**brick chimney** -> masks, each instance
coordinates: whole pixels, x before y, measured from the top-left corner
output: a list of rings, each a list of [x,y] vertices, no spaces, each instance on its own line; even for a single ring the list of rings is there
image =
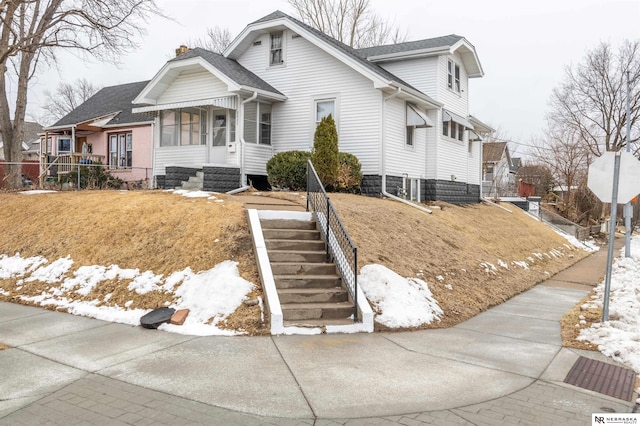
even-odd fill
[[[185,45],[180,45],[179,48],[175,49],[176,57],[177,57],[191,50],[190,48],[189,48]]]

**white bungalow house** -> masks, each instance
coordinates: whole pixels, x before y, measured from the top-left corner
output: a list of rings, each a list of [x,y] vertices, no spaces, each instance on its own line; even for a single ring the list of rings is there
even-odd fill
[[[135,98],[133,112],[156,116],[152,165],[157,186],[174,187],[198,171],[204,171],[204,190],[225,191],[266,179],[266,163],[275,153],[291,150],[312,150],[315,126],[326,115],[333,114],[339,135],[339,149],[356,155],[361,163],[364,176],[362,192],[370,196],[385,192],[421,201],[440,200],[456,203],[478,202],[482,179],[482,135],[493,130],[468,114],[469,79],[483,76],[483,71],[474,47],[464,37],[453,35],[424,40],[357,50],[353,49],[281,12],[277,11],[248,25],[222,55],[199,49],[182,49],[181,54],[167,63]]]

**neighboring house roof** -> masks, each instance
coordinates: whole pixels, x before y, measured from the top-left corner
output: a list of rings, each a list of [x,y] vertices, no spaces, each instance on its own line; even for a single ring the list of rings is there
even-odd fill
[[[100,127],[109,127],[137,123],[143,123],[153,121],[149,117],[143,114],[136,114],[132,113],[132,101],[148,83],[148,81],[143,81],[107,87],[100,90],[86,101],[50,127],[45,128],[45,130],[52,130],[95,121],[104,118],[100,123]]]
[[[39,142],[39,133],[43,130],[43,126],[35,122],[24,121],[24,130],[22,146],[23,151],[32,151],[32,145]],[[0,133],[0,148],[3,148],[3,143],[2,136]]]
[[[202,48],[197,47],[167,62],[174,62],[188,59],[196,57],[202,58],[212,65],[240,86],[246,86],[278,94],[282,95],[282,93],[234,60],[225,57],[220,54],[212,52]]]
[[[254,37],[247,37],[252,33],[254,28],[261,28],[263,24],[273,21],[283,21],[289,24],[293,31],[303,30],[309,33],[316,39],[336,50],[345,56],[344,58],[340,57],[338,59],[348,59],[376,76],[386,84],[396,83],[414,92],[428,102],[436,106],[442,106],[442,103],[438,102],[380,66],[370,61],[361,53],[357,50],[290,16],[278,10],[249,24],[227,49],[224,53],[225,56],[234,59],[238,58],[245,49],[248,48],[253,41]],[[257,36],[265,32],[261,29],[255,29]]]
[[[496,163],[500,161],[507,148],[507,142],[484,142],[483,145],[483,163],[493,162]]]

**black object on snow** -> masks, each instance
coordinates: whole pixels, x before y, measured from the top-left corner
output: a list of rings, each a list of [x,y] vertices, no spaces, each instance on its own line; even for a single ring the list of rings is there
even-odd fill
[[[141,326],[145,328],[152,329],[157,329],[161,324],[169,322],[176,309],[163,307],[164,308],[158,308],[148,313],[141,317],[140,322]]]

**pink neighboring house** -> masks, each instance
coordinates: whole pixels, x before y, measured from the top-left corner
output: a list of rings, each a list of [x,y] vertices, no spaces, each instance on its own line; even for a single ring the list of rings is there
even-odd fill
[[[144,187],[151,187],[152,169],[153,127],[154,117],[143,114],[132,114],[132,101],[149,82],[144,81],[103,88],[77,108],[51,126],[44,128],[44,135],[41,140],[41,174],[55,177],[74,172],[77,165],[94,164],[103,164],[113,176],[120,178],[128,184],[135,184]]]

